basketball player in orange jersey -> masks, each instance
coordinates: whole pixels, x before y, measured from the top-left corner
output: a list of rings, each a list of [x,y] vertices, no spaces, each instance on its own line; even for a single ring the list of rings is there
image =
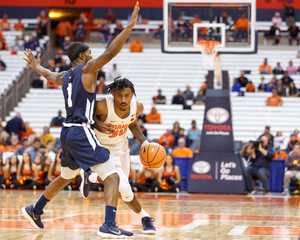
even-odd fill
[[[110,158],[114,161],[117,172],[120,178],[119,191],[124,202],[136,213],[140,216],[143,227],[143,234],[155,234],[156,230],[153,224],[153,220],[149,215],[141,206],[133,192],[129,183],[128,178],[130,170],[130,151],[128,142],[127,131],[128,127],[132,133],[143,146],[148,143],[148,142],[137,123],[137,118],[143,111],[143,104],[137,101],[133,96],[136,93],[133,85],[129,80],[124,78],[125,79],[116,80],[111,84],[107,86],[107,92],[113,94],[103,99],[97,100],[96,107],[95,118],[97,123],[95,127],[101,131],[95,130],[96,135],[98,139],[105,148],[109,150],[110,154]],[[82,169],[81,173],[82,177],[81,192],[83,197],[86,198],[89,192],[89,186],[91,183],[102,182],[99,176],[90,170],[87,175]]]

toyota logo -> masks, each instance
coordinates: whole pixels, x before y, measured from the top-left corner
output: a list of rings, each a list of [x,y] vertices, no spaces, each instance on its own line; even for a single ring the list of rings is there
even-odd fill
[[[194,163],[192,167],[192,169],[195,173],[202,174],[208,173],[210,171],[211,167],[209,163],[205,161],[198,161]]]
[[[207,120],[212,123],[216,124],[220,124],[226,122],[229,118],[229,113],[226,109],[217,107],[213,108],[212,108],[207,111],[206,116]]]

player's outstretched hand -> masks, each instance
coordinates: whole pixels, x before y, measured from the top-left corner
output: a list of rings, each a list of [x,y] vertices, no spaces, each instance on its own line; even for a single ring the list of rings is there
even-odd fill
[[[99,131],[106,134],[110,134],[115,132],[116,131],[114,127],[115,126],[109,123],[104,123],[96,120],[95,124],[95,128]]]
[[[132,14],[130,24],[132,24],[134,26],[136,23],[138,19],[138,14],[140,9],[139,6],[139,2],[137,1]]]
[[[37,66],[41,64],[41,62],[40,58],[41,54],[39,54],[37,60],[34,56],[31,50],[31,49],[26,48],[26,51],[25,49],[24,53],[26,57],[25,59],[25,57],[23,58],[28,64],[31,68],[36,69]]]

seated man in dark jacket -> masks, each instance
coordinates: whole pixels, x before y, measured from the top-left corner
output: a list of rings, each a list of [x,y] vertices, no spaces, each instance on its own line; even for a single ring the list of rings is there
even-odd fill
[[[270,192],[267,179],[270,173],[270,171],[271,163],[274,157],[275,153],[273,149],[271,144],[268,144],[269,139],[265,136],[262,136],[260,139],[264,142],[260,143],[258,149],[252,148],[251,158],[250,161],[251,165],[245,168],[244,170],[246,185],[246,192],[253,194],[255,194],[257,190],[253,190],[252,183],[253,179],[257,180],[257,179],[261,180],[264,189],[266,194]]]

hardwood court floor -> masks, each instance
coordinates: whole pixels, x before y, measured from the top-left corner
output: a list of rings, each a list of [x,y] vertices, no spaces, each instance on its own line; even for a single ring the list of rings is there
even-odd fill
[[[239,239],[252,240],[264,239],[268,240],[279,239],[298,239],[300,232],[300,196],[284,197],[279,195],[250,197],[245,195],[190,194],[186,193],[174,194],[161,194],[139,193],[138,198],[145,210],[149,212],[155,219],[155,226],[157,230],[156,236],[146,236],[141,233],[141,226],[140,219],[120,199],[117,216],[117,224],[127,230],[132,230],[135,234],[134,239],[172,239],[176,240],[197,239],[211,239],[226,240]],[[99,227],[103,222],[104,208],[103,193],[92,192],[88,199],[82,199],[78,191],[61,192],[47,205],[43,218],[45,230],[35,230],[27,220],[21,214],[21,207],[34,203],[42,192],[38,191],[0,190],[0,240],[9,240],[22,239],[27,240],[48,240],[52,239],[77,240],[100,239],[96,234]]]

